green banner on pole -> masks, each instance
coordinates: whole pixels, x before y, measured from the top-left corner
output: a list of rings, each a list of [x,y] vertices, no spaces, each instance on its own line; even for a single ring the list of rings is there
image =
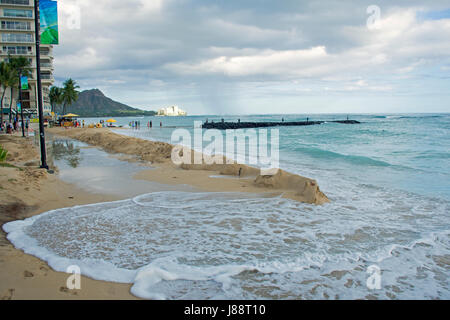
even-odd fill
[[[59,44],[58,27],[58,20],[57,5],[57,1],[47,0],[39,0],[40,22],[40,36],[41,44]]]
[[[19,102],[17,102],[17,111],[20,112],[21,112],[21,103]]]
[[[21,89],[24,90],[28,90],[29,86],[28,85],[28,77],[24,76],[21,76],[20,81],[21,85]]]

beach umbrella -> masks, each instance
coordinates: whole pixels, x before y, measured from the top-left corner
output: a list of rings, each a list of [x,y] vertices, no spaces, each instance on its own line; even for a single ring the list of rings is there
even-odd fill
[[[106,122],[111,123],[113,123],[118,122],[114,119],[109,119],[107,120],[106,121]]]
[[[62,117],[70,118],[71,117],[78,117],[78,115],[71,113],[67,114]]]

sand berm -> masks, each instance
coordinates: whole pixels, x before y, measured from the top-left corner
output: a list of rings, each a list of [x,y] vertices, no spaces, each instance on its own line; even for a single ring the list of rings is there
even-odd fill
[[[152,166],[160,169],[158,174],[155,170],[148,171],[139,177],[167,184],[168,180],[163,177],[179,174],[177,182],[195,186],[201,189],[215,191],[264,192],[276,192],[287,198],[307,203],[320,205],[330,201],[319,187],[315,180],[290,173],[280,169],[273,175],[261,175],[261,169],[246,165],[235,163],[228,164],[224,158],[223,164],[186,164],[176,165],[171,161],[172,150],[174,146],[168,143],[146,140],[115,133],[106,128],[82,128],[73,129],[51,128],[50,133],[75,139],[100,148],[109,153],[131,155],[144,162],[151,162]],[[220,188],[211,188],[213,183],[217,184],[217,179],[206,179],[212,172],[221,175],[234,176],[242,179],[220,179],[224,180],[236,180],[235,182],[227,181],[228,187]],[[193,158],[195,152],[190,150]],[[204,172],[200,175],[195,173]],[[179,173],[185,171],[184,175]]]

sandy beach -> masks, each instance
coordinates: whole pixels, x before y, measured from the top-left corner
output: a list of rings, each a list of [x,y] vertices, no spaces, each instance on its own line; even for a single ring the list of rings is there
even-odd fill
[[[78,140],[100,148],[110,153],[132,156],[126,160],[142,161],[152,166],[152,170],[145,170],[134,178],[153,181],[165,184],[184,184],[193,186],[203,191],[224,192],[232,191],[237,192],[265,193],[270,192],[292,200],[319,205],[329,202],[328,198],[321,191],[315,180],[290,173],[280,169],[275,175],[260,175],[260,169],[241,164],[187,164],[175,165],[171,160],[172,145],[167,143],[151,141],[121,135],[106,129],[85,129],[67,130],[59,128],[53,128],[48,131],[55,135],[63,136]],[[210,176],[224,176],[223,180]],[[194,158],[194,150],[191,157]]]
[[[31,138],[23,138],[19,136],[0,135],[0,144],[9,151],[7,162],[17,167],[0,167],[0,224],[36,215],[50,210],[77,205],[117,200],[118,198],[110,195],[92,194],[79,189],[75,186],[61,181],[56,174],[49,174],[46,170],[38,168],[39,162],[39,154],[37,149],[33,144]],[[14,248],[6,238],[5,232],[1,228],[0,235],[0,270],[2,270],[0,277],[0,299],[137,299],[129,293],[129,285],[119,284],[93,280],[85,277],[82,278],[82,290],[67,290],[66,283],[68,274],[53,271],[45,262]]]
[[[329,201],[319,189],[315,181],[282,171],[273,177],[259,176],[259,169],[240,165],[183,165],[179,167],[172,164],[170,157],[172,146],[166,143],[147,141],[135,138],[122,136],[105,129],[68,129],[53,128],[48,131],[52,134],[79,140],[100,148],[124,160],[145,162],[150,168],[144,168],[133,178],[157,182],[168,185],[189,185],[201,191],[219,192],[223,191],[261,193],[273,194],[305,202],[320,204]],[[0,224],[33,216],[54,209],[86,204],[112,201],[126,198],[115,195],[94,193],[83,190],[75,185],[64,182],[58,176],[57,167],[52,175],[39,167],[39,150],[33,143],[32,138],[25,138],[15,135],[1,135],[0,144],[8,151],[7,166],[0,167]],[[136,299],[129,291],[131,285],[93,280],[82,276],[82,290],[70,290],[65,286],[69,274],[53,271],[45,262],[12,247],[2,229],[0,243],[0,269],[2,270],[0,284],[0,299]]]

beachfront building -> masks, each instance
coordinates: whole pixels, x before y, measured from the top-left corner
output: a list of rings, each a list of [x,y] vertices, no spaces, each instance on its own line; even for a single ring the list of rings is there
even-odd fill
[[[0,61],[8,61],[9,56],[13,57],[22,56],[26,57],[31,63],[32,75],[28,80],[29,84],[29,90],[22,91],[22,102],[24,113],[30,115],[37,114],[37,84],[35,38],[34,7],[34,0],[0,0]],[[40,45],[40,55],[41,77],[44,115],[49,115],[51,111],[49,96],[49,88],[54,84],[53,71],[53,45]],[[15,113],[18,97],[18,88],[13,91],[12,102],[10,88],[8,88],[6,92],[3,104],[6,111],[9,112],[9,106],[12,105],[13,113]]]
[[[171,107],[163,108],[159,109],[157,113],[158,116],[186,116],[187,114],[188,113],[177,106],[169,106]]]

